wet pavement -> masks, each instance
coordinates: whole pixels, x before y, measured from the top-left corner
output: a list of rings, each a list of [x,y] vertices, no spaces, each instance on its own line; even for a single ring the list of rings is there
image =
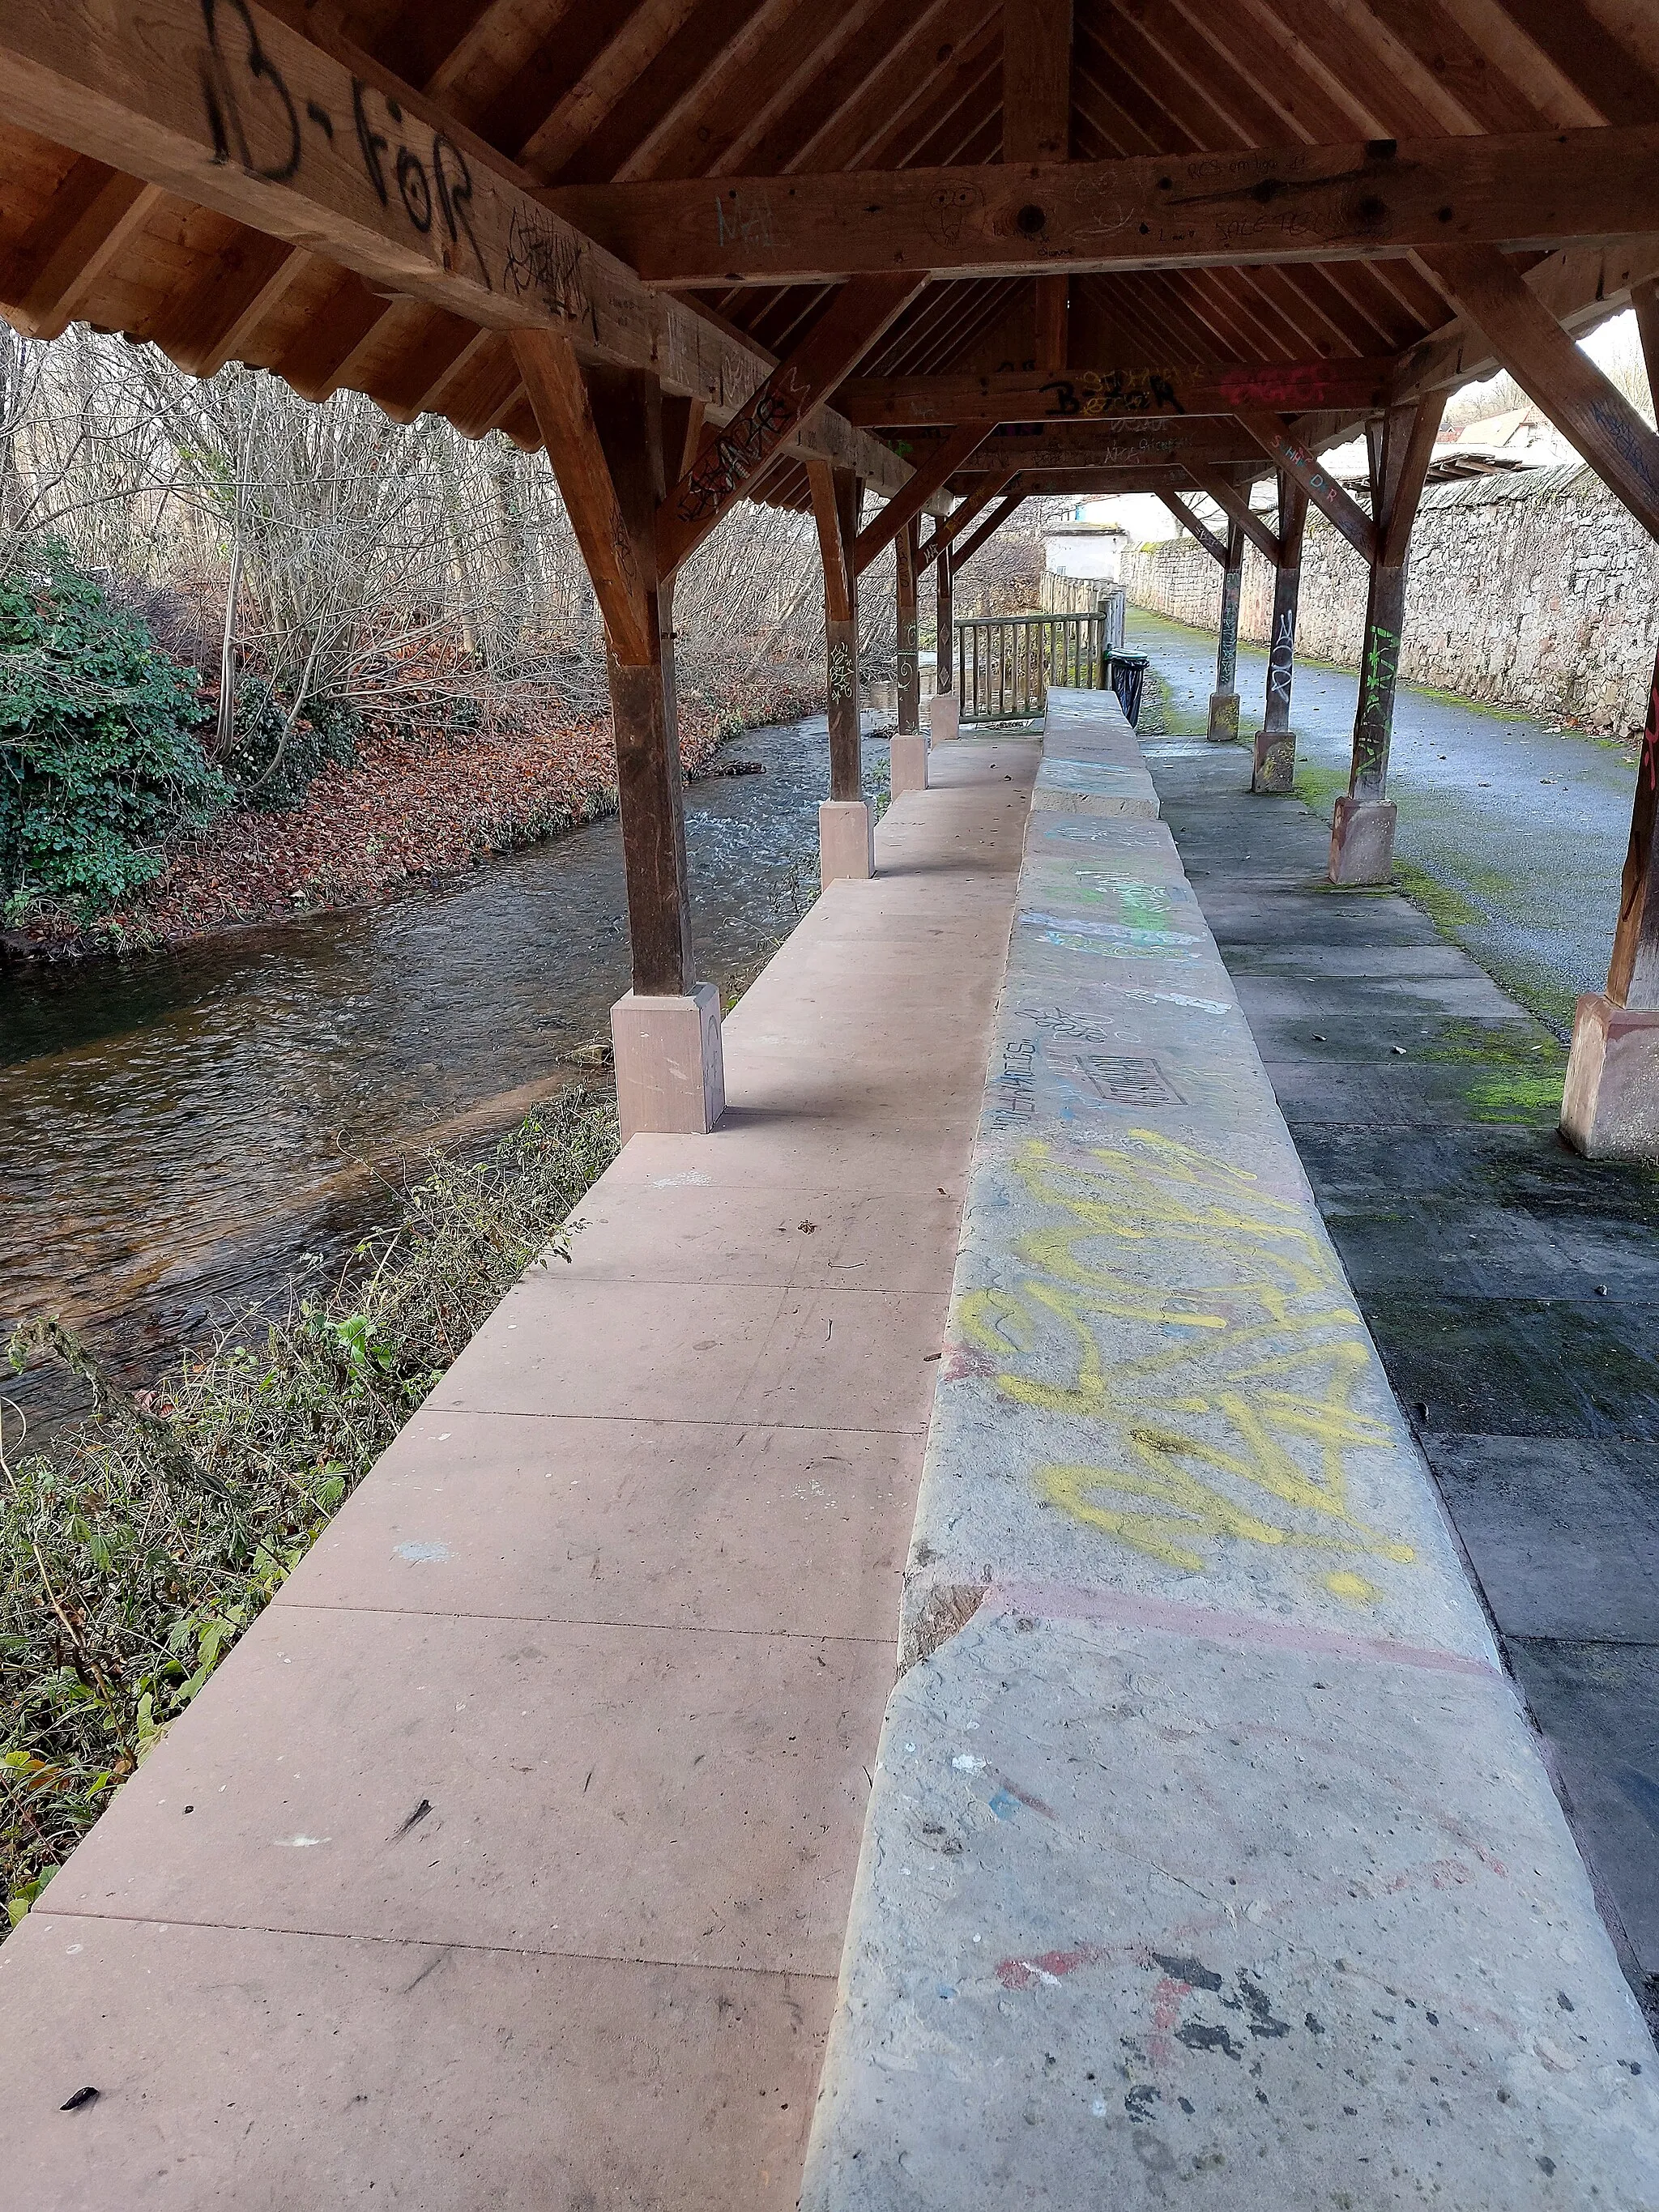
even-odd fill
[[[1515,995],[1565,1037],[1576,995],[1602,988],[1610,951],[1634,785],[1634,748],[1559,730],[1450,696],[1402,685],[1398,695],[1389,788],[1400,810],[1395,854],[1402,884]],[[1328,819],[1334,795],[1346,789],[1357,688],[1354,673],[1297,662],[1291,716],[1297,735],[1298,793]],[[1142,735],[1154,727],[1159,704],[1170,734],[1203,734],[1214,677],[1215,637],[1130,608],[1125,639],[1129,649],[1148,653],[1168,695],[1141,718]],[[1266,655],[1242,645],[1237,657],[1241,732],[1258,729],[1266,679]]]
[[[1248,752],[1173,738],[1146,739],[1146,752],[1190,880],[1231,975],[1322,1211],[1530,1708],[1625,1966],[1653,2021],[1659,2018],[1659,1355],[1650,1320],[1659,1285],[1659,1173],[1580,1159],[1555,1133],[1565,1054],[1558,1039],[1398,891],[1333,890],[1324,880],[1327,825],[1298,799],[1250,797]],[[1585,884],[1616,883],[1610,781],[1628,781],[1615,757],[1576,739],[1520,730],[1512,757],[1584,769],[1554,802],[1509,787],[1515,823],[1542,827],[1548,804],[1601,825],[1579,836],[1573,897],[1563,897],[1564,854],[1544,845],[1530,889],[1512,895],[1522,932],[1548,949],[1558,991],[1606,959]],[[1401,847],[1425,854],[1422,726],[1399,747]],[[1133,624],[1170,678],[1178,714],[1188,667],[1142,621]],[[1313,724],[1308,696],[1346,681],[1298,671],[1299,729]],[[1445,836],[1473,842],[1480,818],[1466,799],[1446,810]]]

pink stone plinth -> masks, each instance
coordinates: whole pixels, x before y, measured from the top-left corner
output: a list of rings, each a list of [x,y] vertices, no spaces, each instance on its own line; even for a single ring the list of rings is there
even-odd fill
[[[1294,731],[1270,732],[1264,730],[1256,732],[1254,742],[1254,767],[1251,789],[1254,793],[1282,795],[1291,791],[1295,775],[1297,738]]]
[[[1335,885],[1383,884],[1390,881],[1397,810],[1393,802],[1359,799],[1345,793],[1335,800],[1328,866],[1328,880]]]
[[[874,815],[866,801],[856,799],[823,801],[819,809],[821,884],[825,886],[837,878],[867,879],[874,875]]]
[[[960,719],[959,702],[956,693],[936,694],[929,704],[928,713],[931,736],[934,743],[958,738]]]
[[[908,792],[927,789],[927,768],[928,738],[925,732],[897,732],[890,741],[890,775],[891,796],[896,799]]]
[[[726,1106],[718,989],[714,984],[701,983],[685,996],[638,996],[631,991],[613,1005],[611,1018],[621,1142],[641,1132],[697,1134],[714,1130]]]
[[[1560,1122],[1561,1132],[1570,1144],[1588,1158],[1659,1163],[1659,1011],[1629,1009],[1614,1005],[1603,993],[1583,995],[1577,1000]]]
[[[1234,743],[1238,737],[1239,701],[1237,692],[1215,691],[1210,696],[1208,718],[1207,737],[1212,743]]]

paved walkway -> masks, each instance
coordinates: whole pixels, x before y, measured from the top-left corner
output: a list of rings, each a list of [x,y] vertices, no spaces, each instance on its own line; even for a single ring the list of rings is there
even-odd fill
[[[1396,854],[1449,933],[1505,986],[1565,1036],[1576,994],[1603,987],[1616,916],[1635,777],[1634,751],[1437,692],[1400,686],[1390,767],[1390,793],[1399,808]],[[1291,717],[1298,733],[1298,787],[1328,819],[1334,795],[1347,787],[1357,686],[1352,672],[1297,663]],[[1148,653],[1169,690],[1169,728],[1176,734],[1203,734],[1214,676],[1215,636],[1132,608],[1127,613],[1129,645]],[[1267,663],[1259,648],[1242,647],[1237,659],[1243,731],[1260,726]]]
[[[1419,1438],[1534,1718],[1630,1978],[1659,2027],[1659,1366],[1651,1319],[1659,1284],[1659,1177],[1642,1169],[1583,1161],[1556,1134],[1565,1054],[1554,1038],[1397,893],[1335,893],[1322,880],[1328,833],[1298,801],[1251,799],[1243,749],[1152,742],[1146,750],[1188,874],[1219,945],[1323,1214],[1399,1398]]]
[[[795,2203],[882,1712],[892,1682],[899,1597],[991,1023],[1003,972],[1036,748],[1013,740],[941,748],[933,791],[900,801],[878,830],[879,880],[836,885],[815,907],[726,1024],[727,1117],[713,1138],[638,1138],[585,1202],[574,1259],[516,1288],[0,1955],[0,2065],[7,2114],[0,2204],[23,2212],[224,2206],[267,2212],[358,2204],[730,2212]]]

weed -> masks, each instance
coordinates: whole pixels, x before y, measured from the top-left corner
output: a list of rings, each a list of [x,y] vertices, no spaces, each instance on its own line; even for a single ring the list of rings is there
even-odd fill
[[[14,1925],[146,1752],[186,1706],[513,1282],[530,1266],[568,1255],[569,1211],[616,1153],[614,1109],[575,1089],[549,1101],[476,1164],[434,1157],[424,1178],[402,1194],[396,1224],[368,1236],[333,1289],[296,1284],[278,1315],[254,1308],[225,1328],[208,1357],[183,1358],[154,1389],[135,1396],[117,1386],[55,1316],[24,1324],[9,1347],[14,1369],[42,1356],[64,1361],[92,1389],[91,1415],[49,1454],[0,1458],[0,1876]]]

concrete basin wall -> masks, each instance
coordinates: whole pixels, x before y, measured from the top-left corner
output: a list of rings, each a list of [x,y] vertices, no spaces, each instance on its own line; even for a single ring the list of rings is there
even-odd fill
[[[1051,693],[903,1594],[899,1679],[887,1708],[801,2201],[805,2212],[1096,2206],[1492,2208],[1659,2205],[1659,2115],[1652,2051],[1527,1723],[1321,1219],[1261,1061],[1120,711],[1108,695]]]

